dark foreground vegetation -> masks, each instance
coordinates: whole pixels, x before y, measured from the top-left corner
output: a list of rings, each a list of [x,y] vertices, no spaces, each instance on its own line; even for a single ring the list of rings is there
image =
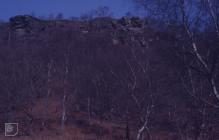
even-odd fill
[[[0,28],[0,125],[1,139],[6,139],[4,136],[4,122],[19,122],[19,135],[14,139],[28,139],[32,138],[39,139],[95,139],[130,140],[134,139],[141,140],[219,140],[219,67],[218,63],[219,47],[218,21],[214,20],[214,16],[209,16],[209,22],[204,25],[204,20],[197,26],[192,25],[181,2],[179,10],[184,20],[174,21],[170,18],[168,23],[162,18],[150,18],[140,19],[136,17],[126,17],[119,19],[115,19],[108,17],[102,17],[86,20],[42,20],[29,16],[18,16],[11,18],[9,23],[1,23]],[[192,18],[198,17],[194,14]]]

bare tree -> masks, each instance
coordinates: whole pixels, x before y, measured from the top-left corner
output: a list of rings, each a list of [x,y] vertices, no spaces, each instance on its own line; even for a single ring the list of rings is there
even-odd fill
[[[195,56],[197,61],[201,64],[202,67],[198,68],[202,71],[202,70],[206,73],[207,77],[205,78],[209,79],[209,82],[211,86],[211,90],[217,99],[218,101],[219,99],[219,95],[218,90],[216,85],[215,80],[214,70],[210,67],[216,65],[217,62],[217,57],[215,58],[216,60],[213,61],[213,64],[208,64],[201,54],[200,54],[198,45],[194,36],[194,32],[193,34],[189,26],[188,16],[186,16],[190,13],[186,13],[185,6],[185,2],[186,1],[182,0],[181,1],[180,5],[181,3],[180,9],[181,7],[182,20],[184,27],[190,41],[191,41],[192,51],[193,52]],[[217,33],[217,22],[215,25],[216,31]],[[214,24],[216,21],[214,19],[216,18],[213,18]],[[209,5],[212,5],[209,2],[211,1],[208,1]],[[211,13],[213,14],[214,13],[210,12]],[[213,15],[212,15],[213,17],[215,16]],[[215,47],[217,47],[216,45]]]
[[[140,111],[141,116],[140,114],[141,127],[139,128],[137,136],[137,140],[143,140],[145,136],[144,137],[144,133],[146,130],[148,137],[148,139],[151,139],[151,136],[148,124],[149,124],[151,112],[152,112],[154,106],[153,97],[154,96],[151,90],[150,89],[151,87],[149,86],[145,91],[145,92],[148,91],[150,92],[149,95],[145,93],[145,96],[149,96],[151,98],[148,101],[142,104],[141,104],[139,100],[136,96],[136,92],[135,92],[137,84],[137,74],[134,68],[128,60],[127,63],[131,71],[133,77],[133,81],[132,84],[130,83],[131,96],[134,102]],[[131,48],[132,56],[134,59],[139,69],[141,69],[142,73],[143,74],[139,74],[144,77],[145,81],[143,82],[147,82],[151,84],[148,84],[151,85],[152,83],[150,80],[150,78],[146,76],[146,75],[150,73],[150,63],[148,58],[146,56],[145,58],[146,63],[142,63],[140,59],[139,61],[135,53],[135,50]],[[144,55],[149,54],[147,53],[148,45],[145,50],[145,48],[141,48],[141,52],[143,56]]]

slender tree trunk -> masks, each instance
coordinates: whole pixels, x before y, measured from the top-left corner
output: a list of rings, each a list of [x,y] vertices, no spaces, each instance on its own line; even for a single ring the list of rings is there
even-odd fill
[[[153,107],[153,103],[152,105],[147,107],[147,112],[145,116],[145,117],[142,127],[138,130],[137,139],[138,140],[143,140],[144,134],[144,132],[147,132],[148,138],[148,140],[152,139],[151,138],[150,132],[148,126],[149,118]]]
[[[62,112],[61,125],[61,130],[64,131],[65,127],[66,113],[66,94],[64,94],[62,102]]]
[[[65,58],[65,67],[64,82],[64,92],[63,90],[64,93],[62,101],[62,111],[61,124],[61,128],[62,132],[63,132],[65,128],[66,114],[66,105],[67,91],[67,79],[69,71],[68,63],[68,59],[66,55]]]
[[[127,119],[126,126],[126,135],[125,140],[130,140],[130,132],[129,123]]]
[[[88,105],[88,118],[90,122],[91,119],[91,99],[92,98],[88,97],[88,103],[87,101]]]
[[[138,140],[143,140],[143,137],[142,139],[143,135],[143,134],[146,129],[147,125],[147,121],[146,120],[142,127],[138,130],[137,139]]]
[[[51,78],[52,74],[51,74],[53,62],[52,59],[48,64],[47,79],[47,91],[45,103],[45,110],[44,119],[42,123],[42,126],[45,127],[46,120],[47,120],[49,115],[48,111],[49,105],[49,99],[51,92]]]

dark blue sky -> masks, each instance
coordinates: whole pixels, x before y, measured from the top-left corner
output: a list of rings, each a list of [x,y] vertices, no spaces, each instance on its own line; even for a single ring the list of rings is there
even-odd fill
[[[69,17],[74,16],[78,17],[82,14],[101,6],[109,6],[112,11],[115,17],[119,17],[124,15],[127,11],[135,12],[134,7],[132,0],[0,0],[0,19],[6,20],[10,17],[15,15],[35,13],[36,16],[48,16],[51,14],[55,15],[59,13],[63,13],[64,17],[68,18]]]

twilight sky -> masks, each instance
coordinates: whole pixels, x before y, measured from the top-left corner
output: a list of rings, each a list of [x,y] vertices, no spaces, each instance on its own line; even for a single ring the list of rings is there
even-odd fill
[[[15,15],[24,14],[28,14],[33,13],[37,16],[48,16],[51,14],[55,15],[59,13],[63,13],[64,17],[70,17],[74,16],[76,17],[91,10],[95,9],[100,6],[109,6],[112,11],[115,17],[119,17],[122,16],[129,11],[134,12],[135,12],[134,3],[133,5],[132,0],[0,0],[0,19],[6,20],[10,17]]]

